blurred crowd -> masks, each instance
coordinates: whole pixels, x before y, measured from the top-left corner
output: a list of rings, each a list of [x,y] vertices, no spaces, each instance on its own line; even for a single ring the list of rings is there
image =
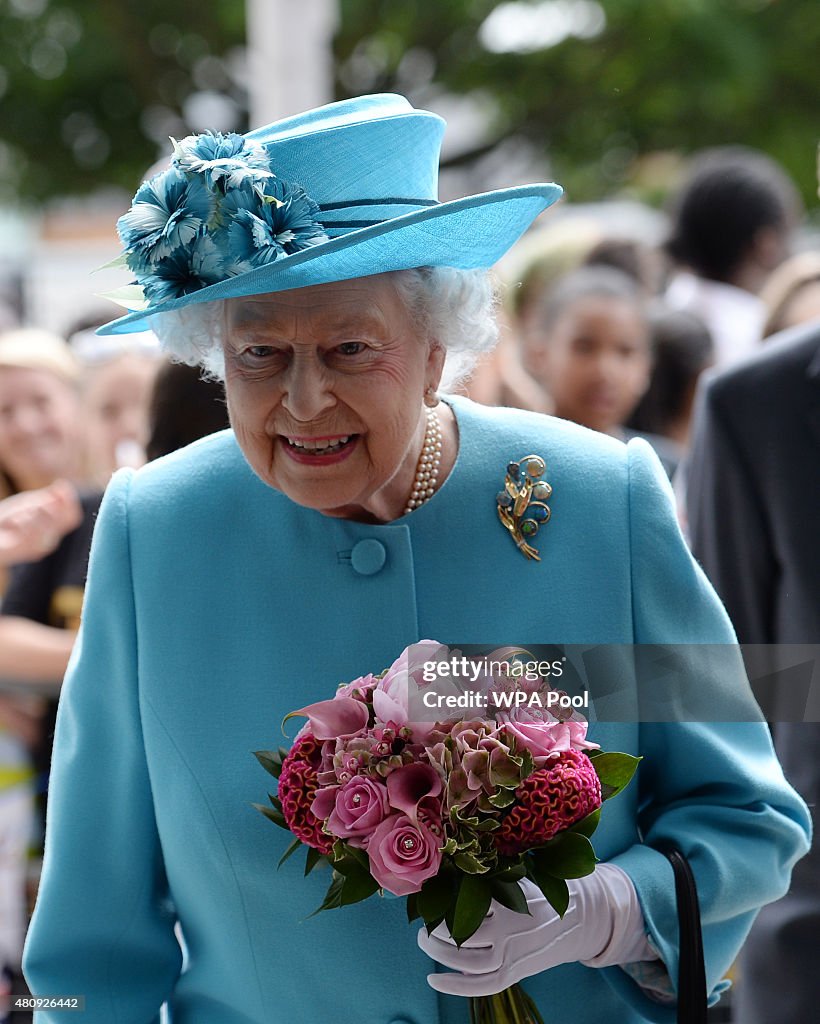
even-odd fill
[[[691,447],[702,374],[724,373],[759,358],[772,336],[820,319],[820,252],[796,243],[802,212],[796,189],[781,168],[763,154],[737,147],[708,151],[695,158],[668,211],[668,231],[661,241],[607,231],[606,223],[574,222],[570,213],[535,230],[499,269],[501,339],[497,349],[480,363],[464,390],[477,401],[550,413],[626,441],[640,434],[653,446],[675,487],[682,526],[687,528],[686,491],[704,494],[705,448]],[[138,466],[228,425],[220,383],[203,379],[197,369],[167,363],[151,334],[99,337],[93,330],[109,316],[68,326],[63,337],[23,325],[0,334],[0,962],[9,980],[18,975],[26,919],[36,882],[56,699],[78,624],[93,521],[106,483],[117,467]],[[776,642],[742,626],[742,598],[732,612],[741,641]],[[697,533],[708,556],[708,531],[700,517]],[[716,558],[714,583],[730,605],[721,582]]]

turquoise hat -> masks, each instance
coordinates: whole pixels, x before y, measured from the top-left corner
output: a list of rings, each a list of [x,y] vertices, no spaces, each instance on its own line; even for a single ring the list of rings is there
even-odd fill
[[[104,335],[150,329],[150,317],[200,302],[267,293],[422,266],[445,266],[463,269],[489,268],[516,242],[535,218],[562,195],[559,185],[542,183],[501,189],[445,203],[437,201],[439,152],[445,124],[436,114],[414,108],[402,95],[380,94],[332,103],[242,135],[205,133],[176,142],[169,167],[142,184],[129,211],[118,222],[124,261],[137,283],[119,293],[131,312],[98,330]]]

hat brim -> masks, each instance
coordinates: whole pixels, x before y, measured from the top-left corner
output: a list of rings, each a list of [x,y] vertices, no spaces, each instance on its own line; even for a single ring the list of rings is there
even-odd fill
[[[194,304],[251,295],[271,293],[421,266],[446,266],[461,269],[491,268],[521,236],[540,213],[559,199],[563,191],[557,184],[545,183],[504,189],[475,195],[415,211],[338,237],[186,295],[123,316],[98,329],[98,334],[117,334],[150,329],[150,317]]]

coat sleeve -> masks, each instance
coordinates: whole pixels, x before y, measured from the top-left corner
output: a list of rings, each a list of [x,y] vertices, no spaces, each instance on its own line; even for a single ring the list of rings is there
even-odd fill
[[[85,1010],[75,1016],[87,1024],[155,1024],[181,969],[181,950],[174,933],[175,915],[171,905],[154,815],[151,786],[143,746],[138,691],[138,663],[127,510],[131,470],[116,474],[105,496],[93,540],[82,622],[61,695],[55,737],[43,870],[37,902],[24,953],[24,971],[32,993],[38,996],[71,995],[85,997]],[[57,1024],[65,1015],[60,1012],[35,1014],[38,1024]]]
[[[706,688],[710,699],[695,706],[720,706],[722,721],[641,722],[640,726],[639,827],[642,841],[612,859],[633,878],[649,935],[676,986],[678,974],[678,923],[672,867],[660,849],[665,843],[677,846],[690,861],[697,883],[702,920],[708,989],[712,1000],[717,999],[723,977],[736,956],[759,909],[787,892],[793,864],[808,851],[811,825],[806,805],[785,780],[743,672],[709,674],[711,645],[736,643],[731,625],[704,574],[688,552],[675,517],[671,492],[659,464],[642,440],[628,444],[634,640],[638,644],[684,644],[694,670],[687,686]],[[675,1010],[651,1001],[625,971],[610,967],[605,973],[610,983],[650,1021],[675,1021]],[[704,645],[703,672],[697,672],[698,645]]]

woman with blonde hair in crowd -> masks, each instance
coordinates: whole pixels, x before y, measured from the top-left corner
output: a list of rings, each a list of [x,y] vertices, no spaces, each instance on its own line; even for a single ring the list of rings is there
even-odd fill
[[[64,341],[57,335],[37,329],[17,329],[0,334],[0,500],[21,492],[42,489],[62,478],[78,478],[81,468],[80,411],[78,388],[79,367]],[[55,518],[52,529],[43,529],[43,554],[54,547],[60,535],[59,526],[71,519],[61,515],[64,503],[51,501]],[[0,596],[5,588],[0,578]]]
[[[36,329],[18,329],[0,334],[0,500],[0,599],[6,587],[6,566],[19,561],[40,559],[54,550],[63,535],[76,526],[81,512],[76,492],[63,478],[80,474],[80,414],[77,364],[61,337]],[[26,854],[32,831],[32,771],[27,747],[38,742],[42,705],[40,699],[0,694],[0,970],[18,965],[25,919],[24,888]],[[70,638],[50,635],[45,638],[48,653],[54,655],[55,641],[70,651]],[[36,622],[25,624],[24,643],[43,642],[43,636],[27,628],[42,629]],[[0,680],[8,686],[9,666],[0,665]],[[0,641],[0,662],[10,653],[6,640]]]

